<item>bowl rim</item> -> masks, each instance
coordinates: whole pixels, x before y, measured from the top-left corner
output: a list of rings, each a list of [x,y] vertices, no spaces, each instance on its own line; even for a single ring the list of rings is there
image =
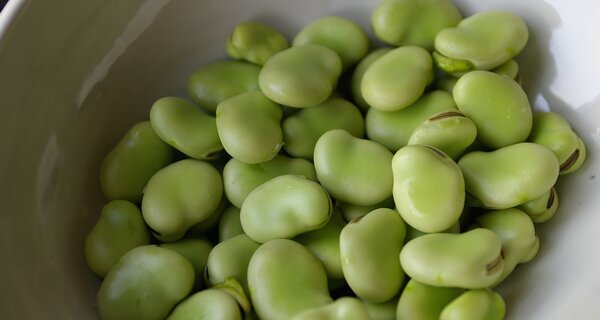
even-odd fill
[[[4,8],[0,12],[0,43],[4,39],[14,21],[20,13],[25,5],[29,0],[11,0],[6,3]]]

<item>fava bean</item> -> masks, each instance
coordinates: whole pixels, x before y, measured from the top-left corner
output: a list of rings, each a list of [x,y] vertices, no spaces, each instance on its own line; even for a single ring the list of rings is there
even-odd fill
[[[283,175],[272,179],[259,186],[250,193],[243,204],[240,213],[241,224],[245,233],[255,241],[263,243],[269,240],[281,238],[291,238],[299,234],[318,229],[326,225],[330,218],[332,211],[332,205],[330,197],[322,186],[304,177],[295,175]]]
[[[461,294],[465,290],[458,288],[432,286],[419,282],[412,278],[407,284],[404,289],[397,304],[396,315],[396,320],[438,320],[442,311],[446,306],[449,303]]]
[[[541,196],[530,201],[524,203],[518,206],[518,208],[527,214],[531,218],[534,223],[542,223],[548,220],[553,217],[556,212],[558,208],[559,202],[558,195],[554,187],[553,187]]]
[[[202,160],[214,158],[223,148],[217,132],[216,123],[215,118],[206,114],[189,102],[183,99],[175,97],[165,97],[156,101],[152,106],[150,110],[150,120],[152,127],[158,136],[164,141],[176,149],[193,158]]]
[[[402,248],[406,232],[406,226],[396,211],[384,207],[373,211],[348,223],[340,233],[340,251],[342,262],[342,270],[345,278],[353,292],[362,299],[377,303],[388,301],[398,294],[404,279],[405,275],[398,260],[398,256]]]
[[[101,166],[99,182],[106,200],[127,200],[138,204],[142,198],[143,191],[146,185],[153,174],[173,161],[173,156],[171,148],[164,142],[160,138],[154,131],[151,126],[150,122],[146,121],[136,124],[131,128],[105,158]]]
[[[267,61],[261,70],[259,78],[260,89],[270,99],[280,104],[299,108],[313,106],[323,102],[332,94],[342,70],[342,63],[336,52],[324,46],[313,44],[290,47],[276,54]]]
[[[283,143],[283,137],[280,123],[282,116],[282,110],[280,106],[269,99],[259,91],[254,91],[241,94],[223,101],[218,106],[216,112],[216,122],[218,133],[224,148],[232,157],[244,162],[253,164],[269,161],[277,155]]]
[[[408,145],[427,145],[439,149],[453,159],[457,160],[474,141],[477,135],[477,129],[473,121],[460,112],[456,111],[445,111],[431,116],[415,129],[408,141]]]
[[[151,245],[147,245],[132,249],[119,260],[106,276],[100,287],[97,300],[99,313],[102,319],[164,319],[175,305],[189,294],[194,284],[194,269],[188,260],[178,253],[172,250]]]
[[[496,283],[502,275],[504,265],[501,254],[502,244],[501,239],[492,231],[482,228],[478,228],[461,234],[430,233],[416,238],[405,244],[400,254],[400,260],[402,267],[408,276],[415,280],[432,286],[453,287],[472,289],[486,288]]]
[[[234,278],[240,283],[246,292],[248,291],[247,276],[247,272],[248,264],[252,255],[261,244],[254,241],[244,234],[241,234],[217,244],[210,253],[207,260],[206,271],[207,281],[214,285],[224,282],[228,278]]]
[[[432,50],[435,37],[443,29],[456,26],[462,18],[461,13],[450,0],[429,0],[425,1],[413,0],[382,0],[373,11],[372,16],[372,24],[375,35],[381,40],[387,43],[398,46],[409,45],[416,45],[428,50]]]
[[[142,213],[147,224],[156,232],[158,237],[166,241],[174,241],[182,237],[190,227],[209,218],[218,207],[221,199],[223,189],[220,175],[217,170],[208,163],[198,160],[186,159],[172,164],[162,169],[153,176],[146,187],[144,197],[142,201]]]
[[[333,197],[341,201],[363,206],[376,204],[390,197],[392,193],[392,175],[391,168],[392,154],[384,147],[372,141],[357,138],[342,129],[335,129],[329,131],[321,136],[315,145],[314,158],[314,164],[319,181]]]
[[[313,21],[307,25],[297,34],[293,40],[293,45],[296,46],[308,44],[318,44],[329,48],[336,52],[341,59],[343,69],[347,69],[353,65],[366,55],[369,49],[370,44],[367,34],[358,24],[351,20],[343,17],[333,16],[328,16]]]
[[[397,210],[405,221],[414,228],[424,232],[439,232],[449,228],[456,224],[463,210],[465,195],[465,183],[460,169],[456,163],[444,153],[434,148],[427,146],[414,145],[401,148],[394,156],[392,163],[392,167],[394,179],[393,194]]]
[[[246,92],[259,90],[259,86],[258,79],[261,68],[257,65],[240,61],[221,61],[206,65],[196,71],[189,77],[188,84],[188,91],[193,100],[201,107],[214,114],[219,103],[229,98]]]
[[[439,68],[448,72],[458,72],[469,71],[474,69],[487,70],[500,66],[521,52],[528,40],[528,29],[523,19],[513,13],[501,11],[488,11],[475,14],[462,20],[455,28],[448,28],[439,32],[436,36],[434,45],[437,57],[436,61]]]
[[[427,85],[430,84],[433,78],[432,63],[431,57],[425,49],[414,46],[404,46],[395,49],[385,54],[371,64],[364,74],[361,83],[361,92],[366,102],[373,108],[383,111],[395,111],[403,109],[409,106],[417,100],[423,93]]]
[[[443,310],[440,316],[439,320],[500,320],[504,319],[505,313],[505,303],[501,296],[497,293],[489,289],[484,289],[480,290],[469,290],[463,293],[447,305]]]
[[[500,282],[503,280],[513,271],[517,264],[528,261],[535,256],[539,247],[539,241],[535,231],[534,224],[527,214],[515,208],[493,211],[482,215],[476,219],[475,226],[489,229],[498,235],[502,241],[502,256],[504,261],[503,276],[497,281]]]
[[[463,156],[458,162],[464,176],[466,191],[480,201],[482,206],[495,209],[504,209],[519,205],[539,197],[554,185],[558,177],[559,167],[557,159],[549,149],[540,145],[532,143],[518,143],[490,152],[472,152]]]
[[[528,141],[543,145],[550,149],[556,156],[560,164],[560,174],[567,174],[576,171],[584,162],[586,155],[586,148],[579,136],[572,130],[570,124],[561,116],[552,112],[536,112],[533,117],[533,126]]]
[[[148,232],[140,210],[133,204],[124,200],[113,200],[103,207],[99,218],[86,237],[85,241],[84,250],[85,258],[89,268],[99,277],[104,277],[118,260],[122,256],[130,250],[136,247],[149,244],[150,240],[150,236]]]
[[[495,149],[525,141],[531,132],[532,124],[532,113],[527,96],[519,84],[507,77],[488,71],[474,71],[466,74],[460,78],[454,87],[453,93],[458,109],[473,121],[477,127],[477,138],[486,146]]]
[[[267,242],[260,246],[252,256],[248,266],[248,283],[253,307],[260,319],[271,320],[289,319],[305,310],[318,307],[324,306],[332,302],[332,298],[329,296],[326,273],[322,265],[306,248],[294,241],[285,239],[275,239]]]
[[[208,289],[196,293],[179,303],[167,319],[172,320],[189,320],[200,319],[223,320],[242,320],[243,317],[236,301],[231,295],[219,289]]]
[[[237,59],[243,59],[256,64],[262,65],[267,61],[275,54],[288,48],[289,44],[285,36],[273,28],[260,22],[251,21],[239,24],[235,27],[228,39],[227,46],[227,52],[230,57]]]

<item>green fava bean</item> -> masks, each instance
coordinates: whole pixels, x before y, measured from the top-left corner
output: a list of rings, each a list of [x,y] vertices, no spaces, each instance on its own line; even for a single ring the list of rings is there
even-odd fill
[[[460,234],[431,233],[416,238],[405,244],[400,254],[400,262],[406,274],[417,281],[433,286],[466,288],[471,289],[487,288],[496,283],[502,275],[503,267],[503,260],[501,255],[502,245],[501,239],[492,231],[483,228],[479,228]]]
[[[150,111],[150,121],[155,132],[162,140],[190,157],[200,160],[214,158],[222,148],[217,131],[215,118],[204,113],[194,105],[183,99],[175,97],[165,97],[156,101],[153,105]]]
[[[289,44],[285,36],[278,31],[269,26],[259,22],[251,21],[239,24],[235,27],[228,39],[227,46],[227,52],[230,57],[237,59],[243,59],[261,66],[275,54],[288,48]]]
[[[230,206],[221,216],[218,227],[219,242],[221,242],[239,235],[244,233],[241,225],[240,216],[240,210],[234,206]]]
[[[289,319],[293,316],[305,310],[326,305],[332,302],[328,290],[326,273],[320,261],[316,258],[304,247],[296,242],[286,239],[276,239],[267,242],[260,246],[251,258],[248,268],[248,282],[252,304],[257,314],[260,319],[269,320]]]
[[[521,204],[518,208],[527,214],[531,218],[534,223],[542,223],[548,220],[553,217],[556,212],[558,208],[559,202],[558,195],[554,187],[553,187],[541,196],[525,203]]]
[[[249,163],[261,163],[271,159],[277,155],[283,143],[283,136],[280,124],[282,116],[282,110],[279,105],[271,101],[259,91],[254,91],[238,95],[221,102],[217,108],[216,115],[216,123],[219,136],[224,147],[228,154],[241,161]]]
[[[200,288],[204,287],[204,273],[210,252],[213,248],[212,244],[206,240],[189,238],[191,239],[185,239],[170,243],[163,243],[158,246],[175,251],[185,257],[193,266],[195,273],[195,288],[201,289]]]
[[[321,261],[327,273],[328,279],[343,279],[344,276],[342,270],[340,254],[340,233],[346,224],[339,210],[334,206],[331,217],[328,222],[324,227],[297,236],[294,240],[303,245]]]
[[[473,69],[486,70],[492,69],[501,65],[517,55],[524,47],[528,40],[528,28],[522,18],[510,12],[496,11],[489,11],[475,14],[463,20],[454,28],[448,28],[439,32],[435,38],[434,46],[438,57],[438,67],[446,72],[468,71]]]
[[[397,305],[396,314],[396,320],[438,320],[442,311],[446,305],[460,295],[464,290],[459,288],[431,286],[411,279],[404,288]]]
[[[570,124],[561,116],[552,112],[536,112],[533,117],[533,126],[528,141],[543,145],[552,150],[558,159],[560,166],[560,175],[574,172],[583,164],[586,154],[585,146],[581,140],[571,128]]]
[[[488,147],[495,149],[517,143],[524,142],[530,134],[532,126],[532,111],[525,93],[519,84],[507,77],[488,71],[474,71],[466,74],[459,79],[453,90],[454,99],[459,110],[472,120],[477,127],[478,140]]]
[[[351,88],[353,100],[358,107],[362,110],[365,111],[369,109],[369,106],[362,95],[361,86],[362,79],[365,73],[373,62],[392,50],[392,48],[387,48],[379,48],[372,51],[363,58],[356,66],[353,72],[351,80]]]
[[[240,208],[248,195],[258,186],[278,176],[289,174],[293,174],[303,176],[313,181],[317,181],[316,171],[313,164],[308,160],[296,158],[291,158],[281,155],[277,155],[271,160],[257,164],[248,164],[233,158],[226,164],[223,171],[224,189],[228,199],[235,206]]]
[[[322,186],[304,177],[295,175],[283,175],[272,179],[253,190],[243,203],[240,213],[241,224],[245,233],[255,241],[262,243],[272,239],[283,238],[291,238],[299,234],[318,229],[326,225],[330,218],[332,211],[332,205],[330,197]]]
[[[370,317],[364,305],[359,299],[350,297],[342,297],[327,305],[303,311],[290,319],[293,320],[313,320],[317,319],[322,320],[369,320]]]
[[[110,271],[102,283],[98,295],[98,308],[101,319],[164,319],[175,305],[189,294],[194,284],[194,270],[191,264],[180,254],[171,250],[151,245],[147,245],[132,249],[120,259]]]
[[[254,64],[238,61],[221,61],[206,65],[196,71],[189,77],[188,84],[188,91],[193,100],[200,106],[210,112],[215,113],[219,103],[234,96],[247,92],[259,90],[259,85],[258,80],[261,67]]]
[[[209,255],[206,267],[206,271],[208,282],[214,285],[224,282],[228,278],[233,278],[239,281],[244,290],[248,291],[247,278],[247,270],[250,259],[260,244],[254,241],[244,234],[240,234],[230,239],[224,241],[216,245]]]
[[[505,76],[518,82],[517,80],[519,75],[519,66],[517,62],[515,60],[511,59],[499,66],[491,70],[491,71]]]
[[[145,121],[135,124],[124,136],[105,158],[100,169],[100,186],[105,197],[109,200],[125,200],[137,203],[142,199],[143,190],[151,176],[159,170],[173,161],[173,154],[171,148],[164,142],[159,137],[152,128],[150,122]]]
[[[331,16],[327,16],[313,21],[304,27],[295,37],[293,41],[294,46],[309,44],[318,44],[329,48],[336,52],[341,59],[343,69],[346,69],[356,63],[368,53],[370,44],[367,34],[358,24],[351,20],[343,17]]]
[[[477,129],[473,121],[460,112],[456,111],[447,111],[433,115],[415,129],[408,141],[408,145],[428,145],[439,149],[453,159],[457,160],[474,141],[477,135]]]
[[[299,157],[311,160],[313,156],[315,145],[320,136],[330,130],[335,129],[342,129],[348,132],[354,136],[360,138],[364,135],[364,119],[358,108],[348,101],[337,97],[333,97],[322,103],[312,107],[303,109],[285,119],[282,124],[284,142],[283,149],[289,154],[295,157]]]
[[[429,0],[425,1],[413,0],[384,0],[379,3],[372,13],[372,24],[375,35],[381,40],[387,43],[398,46],[407,45],[414,45],[422,47],[428,50],[432,50],[435,37],[443,29],[456,26],[462,18],[461,13],[450,0]]]
[[[382,303],[375,303],[367,301],[362,301],[365,308],[366,308],[369,318],[365,319],[378,320],[396,320],[396,309],[398,304],[399,298],[399,294],[390,300]]]
[[[344,202],[339,201],[338,200],[336,204],[339,208],[345,221],[349,222],[359,217],[363,216],[372,211],[376,209],[383,208],[388,208],[392,209],[395,205],[393,197],[390,197],[385,200],[379,203],[372,205],[362,206]]]
[[[362,217],[353,220],[344,227],[340,235],[340,251],[342,262],[342,268],[345,278],[353,292],[362,299],[377,303],[388,301],[398,294],[402,286],[405,275],[399,262],[398,257],[403,245],[407,227],[395,210],[383,208],[373,211]]]
[[[332,94],[342,70],[342,63],[336,52],[324,46],[312,44],[294,46],[278,53],[266,62],[259,75],[259,84],[262,91],[268,98],[282,105],[299,108],[313,106],[325,101]]]
[[[394,181],[393,194],[397,210],[405,221],[414,228],[424,232],[440,232],[453,226],[458,220],[463,210],[465,195],[465,183],[460,169],[455,162],[441,151],[427,146],[414,145],[401,148],[394,156],[392,166]]]
[[[484,289],[482,290],[468,290],[455,299],[446,306],[439,317],[440,320],[503,320],[506,312],[505,302],[499,294],[488,289]]]
[[[503,280],[513,271],[517,264],[525,262],[524,260],[528,261],[535,256],[539,247],[539,241],[536,235],[534,225],[529,216],[520,210],[515,208],[493,211],[480,216],[476,219],[475,226],[489,229],[498,235],[502,241],[502,253],[504,262],[503,275],[498,281],[499,282]],[[534,251],[532,257],[532,250]]]
[[[433,91],[432,93],[425,94],[409,107],[398,111],[388,112],[380,111],[372,108],[368,110],[365,118],[365,122],[367,135],[370,139],[381,144],[393,152],[408,144],[409,139],[415,129],[429,117],[440,112],[445,111],[457,110],[452,96],[446,92],[442,91]]]
[[[242,320],[243,318],[237,302],[231,295],[219,289],[208,289],[203,291],[198,292],[179,303],[167,319],[170,320],[191,320],[200,319],[223,320]]]
[[[432,61],[431,56],[425,49],[414,46],[404,46],[392,50],[381,57],[372,63],[364,74],[361,83],[361,92],[366,102],[373,108],[383,111],[395,111],[403,109],[409,106],[417,100],[423,93],[426,87],[433,80]]]
[[[86,237],[84,247],[85,259],[90,269],[99,277],[104,277],[118,260],[119,258],[130,250],[136,247],[149,244],[150,236],[140,211],[135,205],[127,201],[121,200],[113,200],[104,206],[98,220]]]
[[[163,240],[174,241],[181,238],[190,227],[209,218],[219,205],[222,195],[222,184],[221,177],[218,171],[208,163],[198,160],[186,159],[172,164],[162,169],[151,178],[147,185],[142,203],[142,212],[146,222]]]
[[[389,150],[375,142],[357,138],[343,130],[336,129],[327,132],[320,137],[315,146],[314,157],[314,163],[318,179],[331,195],[338,200],[359,205],[372,205],[383,201],[391,196],[393,182],[391,168],[392,155]]]
[[[482,206],[494,209],[504,209],[514,207],[539,197],[552,187],[558,178],[559,166],[557,159],[549,149],[540,145],[532,143],[518,143],[490,152],[475,151],[465,155],[457,162],[464,175],[466,191],[480,201]]]

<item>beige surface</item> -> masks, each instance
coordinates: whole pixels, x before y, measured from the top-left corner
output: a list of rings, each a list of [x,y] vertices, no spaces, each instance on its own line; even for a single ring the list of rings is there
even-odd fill
[[[8,27],[0,23],[0,86],[0,256],[0,319],[86,319],[95,317],[94,300],[98,282],[85,267],[82,254],[83,238],[93,223],[102,203],[97,177],[101,159],[134,121],[147,118],[148,107],[156,98],[167,95],[185,95],[186,78],[192,70],[204,63],[225,56],[224,41],[234,24],[249,19],[257,19],[274,25],[291,36],[310,20],[323,15],[336,14],[356,19],[368,30],[371,9],[376,1],[342,0],[259,0],[255,1],[231,0],[182,1],[150,0],[26,1],[12,0],[2,14],[4,24],[14,14],[14,22]],[[596,31],[600,29],[600,2],[578,0],[577,5],[562,0],[536,1],[487,1],[465,0],[458,2],[466,12],[485,8],[514,10],[524,16],[531,29],[531,40],[521,59],[524,83],[536,108],[549,108],[562,114],[573,123],[588,147],[588,161],[578,173],[563,179],[559,189],[561,209],[554,219],[539,228],[541,247],[537,261],[518,269],[508,284],[501,288],[509,306],[509,319],[600,319],[597,304],[600,299],[600,251],[590,244],[600,243],[600,216],[598,212],[600,189],[600,59],[600,46]]]

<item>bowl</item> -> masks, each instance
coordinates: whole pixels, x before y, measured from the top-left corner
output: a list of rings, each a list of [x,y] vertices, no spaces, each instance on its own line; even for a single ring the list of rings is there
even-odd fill
[[[119,0],[57,1],[11,0],[0,14],[0,95],[2,99],[0,125],[0,275],[0,317],[6,319],[96,319],[95,297],[100,281],[88,270],[83,257],[83,239],[94,223],[104,202],[98,183],[99,166],[103,158],[133,123],[148,118],[149,106],[160,97],[170,95],[186,97],[186,81],[189,74],[202,65],[225,57],[225,40],[235,24],[248,20],[258,20],[274,26],[290,37],[311,20],[324,15],[340,15],[353,19],[370,32],[370,13],[378,0],[258,0],[252,1],[230,0],[180,1],[156,0]],[[510,10],[522,16],[530,28],[530,42],[519,57],[523,84],[535,109],[556,111],[569,120],[588,147],[588,160],[578,172],[561,178],[558,188],[560,207],[556,217],[537,227],[540,240],[540,253],[533,262],[519,266],[510,279],[499,288],[508,305],[507,319],[598,319],[597,303],[600,299],[600,253],[594,246],[600,242],[600,196],[600,58],[600,45],[595,32],[600,29],[600,3],[590,0],[575,4],[561,0],[499,1],[454,0],[465,14],[492,9]]]

